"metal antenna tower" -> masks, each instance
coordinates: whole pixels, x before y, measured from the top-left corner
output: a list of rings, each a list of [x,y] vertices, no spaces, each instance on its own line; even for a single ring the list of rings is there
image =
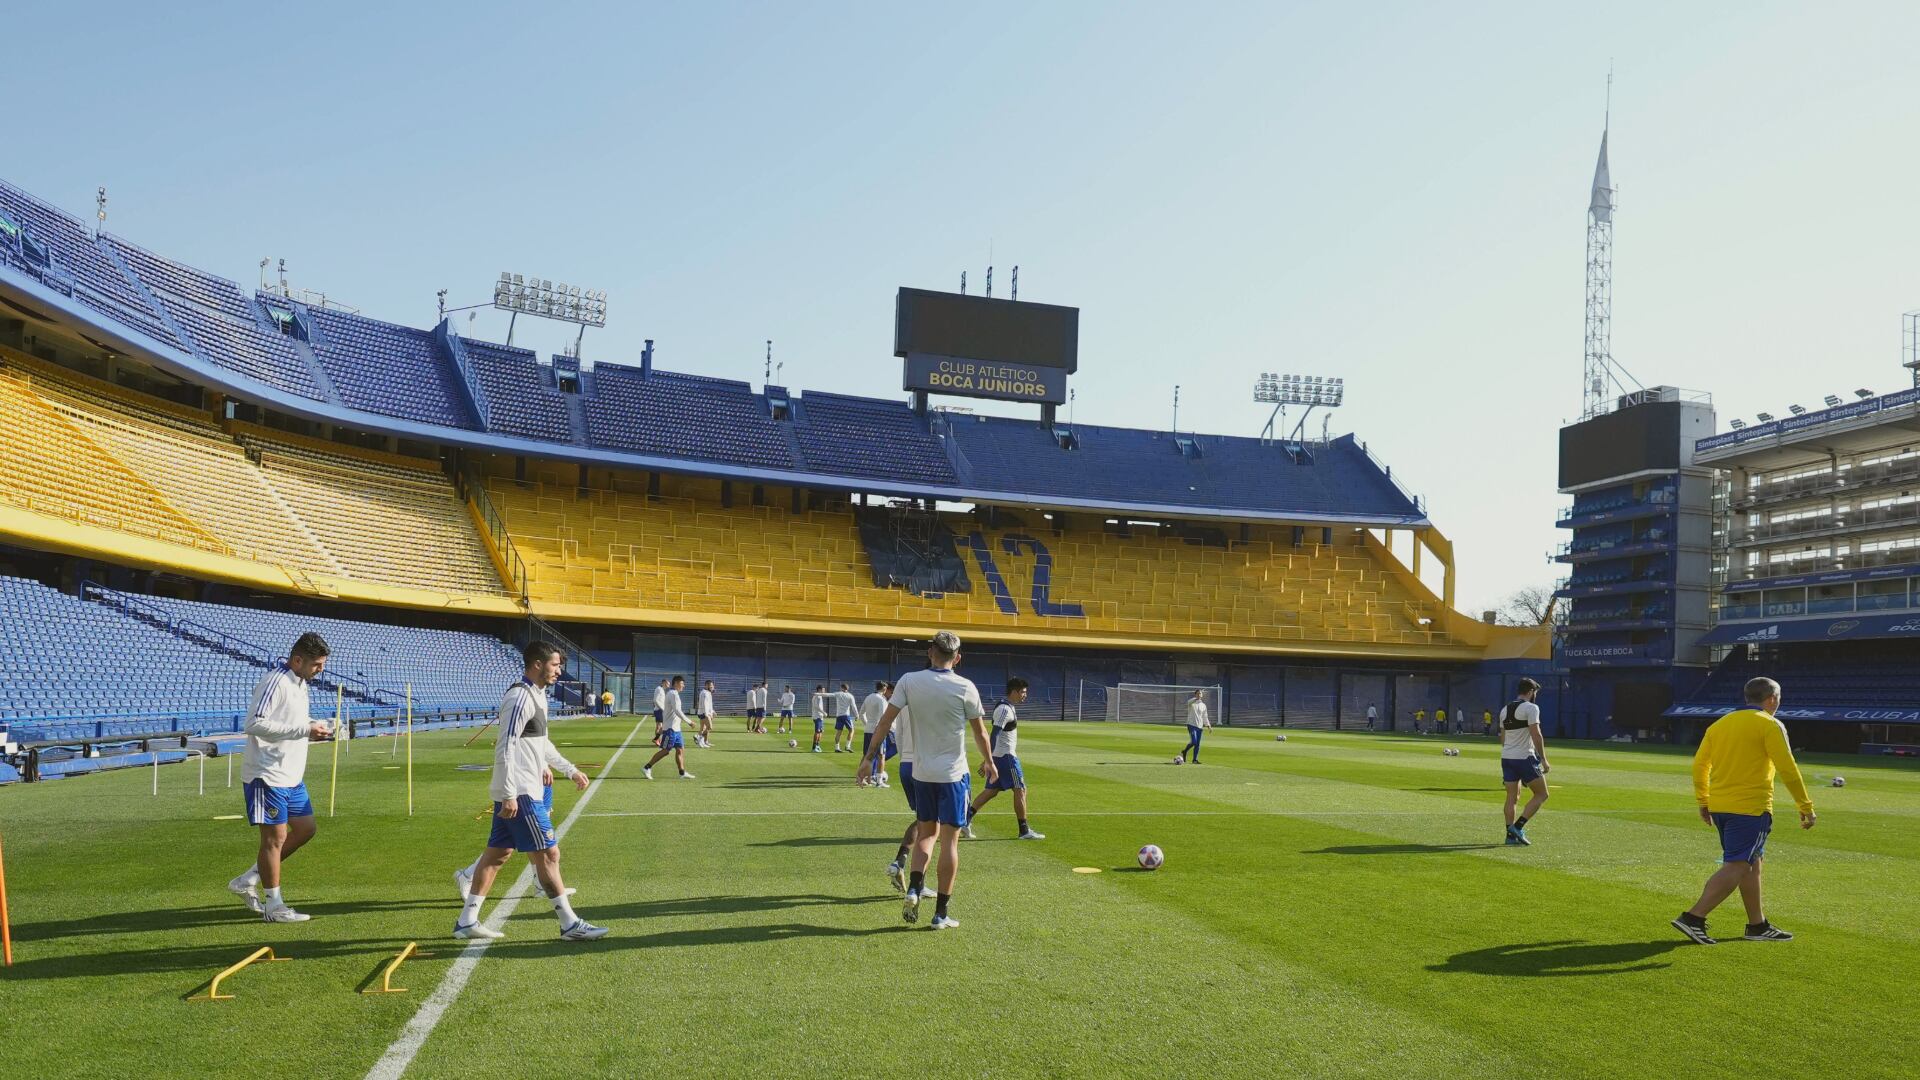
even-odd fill
[[[1588,215],[1586,256],[1585,339],[1581,419],[1586,420],[1609,412],[1609,384],[1614,381],[1610,343],[1614,190],[1610,179],[1607,150],[1610,127],[1610,101],[1612,72],[1610,67],[1607,82],[1607,101],[1602,141],[1591,188]]]
[[[772,348],[772,339],[766,339],[766,364],[762,383],[771,382],[773,373]]]

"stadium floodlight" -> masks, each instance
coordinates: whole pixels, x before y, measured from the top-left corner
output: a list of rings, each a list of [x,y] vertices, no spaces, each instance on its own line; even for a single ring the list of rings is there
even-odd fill
[[[1789,411],[1792,415],[1797,416],[1804,414],[1807,410],[1803,407],[1797,404],[1789,405]]]
[[[1758,412],[1755,417],[1762,423],[1767,423],[1771,422],[1775,419],[1771,414],[1764,412]]]
[[[1875,396],[1871,390],[1865,388],[1861,388],[1854,391],[1857,398],[1864,400]]]
[[[1344,399],[1344,379],[1339,377],[1309,376],[1263,372],[1256,380],[1253,401],[1275,406],[1260,436],[1264,440],[1271,439],[1279,413],[1288,405],[1306,406],[1291,438],[1297,442],[1308,415],[1316,407],[1332,408],[1340,406]]]
[[[528,314],[587,326],[604,327],[606,323],[606,301],[604,292],[539,277],[502,272],[494,288],[494,306],[515,314]]]
[[[1740,419],[1734,419],[1730,421],[1730,428],[1735,431],[1743,430],[1747,426],[1744,420]]]
[[[1836,395],[1827,395],[1824,399],[1826,406],[1830,408],[1839,406],[1842,402],[1841,398]]]

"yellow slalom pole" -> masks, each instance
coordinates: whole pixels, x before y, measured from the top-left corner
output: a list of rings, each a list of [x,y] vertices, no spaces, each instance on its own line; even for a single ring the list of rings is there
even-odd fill
[[[332,771],[329,790],[329,818],[335,815],[335,796],[337,789],[337,782],[342,724],[343,688],[337,685],[336,690],[336,712],[333,728],[333,740]]]
[[[410,683],[405,685],[406,705],[406,759],[407,781],[408,815],[413,816],[413,715]]]
[[[0,949],[4,954],[4,966],[12,966],[12,958],[9,920],[6,894],[3,859],[0,859]]]

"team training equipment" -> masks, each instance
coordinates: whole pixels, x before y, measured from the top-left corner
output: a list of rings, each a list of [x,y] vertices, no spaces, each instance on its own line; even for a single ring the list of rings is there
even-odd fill
[[[1836,788],[1840,787],[1844,787],[1846,782],[1843,776],[1836,776],[1832,778],[1831,786]]]
[[[1155,723],[1185,725],[1188,717],[1188,703],[1195,690],[1201,690],[1209,721],[1218,725],[1222,720],[1220,686],[1144,684],[1122,683],[1108,689],[1105,716],[1091,715],[1085,719],[1104,719],[1112,722]]]
[[[1276,734],[1275,740],[1282,742],[1287,741],[1287,736],[1284,734]]]
[[[797,739],[790,739],[788,744],[790,748],[797,748],[798,744]]]
[[[1158,869],[1164,862],[1164,855],[1161,849],[1154,845],[1149,844],[1140,848],[1137,854],[1137,861],[1141,868],[1149,871]]]
[[[1460,751],[1456,748],[1448,747],[1443,750],[1443,755],[1451,757],[1458,756]]]

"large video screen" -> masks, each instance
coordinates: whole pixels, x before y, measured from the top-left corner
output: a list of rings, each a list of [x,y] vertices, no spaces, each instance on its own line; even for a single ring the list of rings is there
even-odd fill
[[[1653,469],[1671,469],[1679,467],[1681,418],[1681,402],[1655,402],[1638,405],[1560,429],[1559,487],[1565,489],[1612,477]]]
[[[1078,308],[901,288],[897,295],[895,355],[903,358],[915,355],[954,358],[987,363],[1077,371]]]

